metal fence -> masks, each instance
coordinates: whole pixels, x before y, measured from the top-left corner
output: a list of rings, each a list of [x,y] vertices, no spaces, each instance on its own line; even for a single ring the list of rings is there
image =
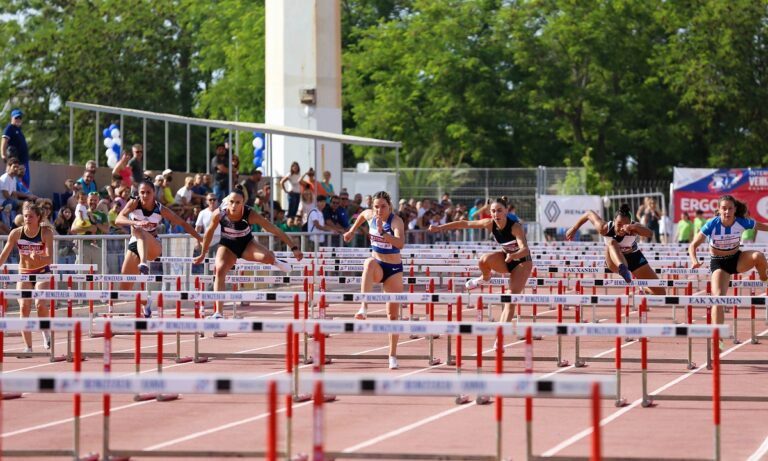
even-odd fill
[[[438,199],[447,192],[454,203],[461,203],[471,206],[477,198],[486,199],[501,196],[508,196],[516,206],[518,216],[527,221],[536,221],[536,194],[562,194],[577,195],[586,193],[586,183],[585,172],[583,168],[540,167],[533,168],[400,168],[398,180],[400,197],[405,199],[414,198],[418,200],[425,198]],[[376,169],[372,171],[395,172],[395,169]]]

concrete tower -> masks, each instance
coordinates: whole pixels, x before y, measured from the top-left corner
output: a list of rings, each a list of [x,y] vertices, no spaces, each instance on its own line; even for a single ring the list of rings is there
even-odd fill
[[[266,105],[265,124],[342,133],[341,80],[341,23],[340,0],[266,0]],[[336,143],[278,136],[273,136],[271,158],[276,177],[280,177],[287,173],[293,161],[298,161],[304,174],[312,165],[318,173],[317,179],[321,180],[323,169],[332,173],[331,181],[337,194],[341,187],[341,145]]]

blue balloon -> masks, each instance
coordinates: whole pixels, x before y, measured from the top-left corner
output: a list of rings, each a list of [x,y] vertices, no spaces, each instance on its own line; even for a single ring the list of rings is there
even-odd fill
[[[109,126],[109,132],[110,134],[112,130],[116,128],[118,128],[118,126],[114,123]]]
[[[263,163],[263,159],[259,159],[254,159],[254,166],[257,168],[261,167]]]
[[[113,144],[111,148],[114,153],[119,156],[121,149],[119,145],[115,143],[116,144]]]
[[[105,128],[103,131],[103,137],[106,138],[110,138],[111,136],[111,132],[110,128]]]

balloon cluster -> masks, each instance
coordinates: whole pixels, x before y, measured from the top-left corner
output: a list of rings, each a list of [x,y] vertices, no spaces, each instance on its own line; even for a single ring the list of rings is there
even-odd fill
[[[111,169],[116,165],[120,157],[122,141],[119,127],[115,124],[112,124],[103,130],[104,141],[104,145],[107,149],[105,153],[107,158],[107,164]]]
[[[261,168],[263,164],[264,160],[264,153],[265,141],[263,133],[253,132],[254,138],[252,144],[254,148],[253,155],[253,164],[254,168]]]

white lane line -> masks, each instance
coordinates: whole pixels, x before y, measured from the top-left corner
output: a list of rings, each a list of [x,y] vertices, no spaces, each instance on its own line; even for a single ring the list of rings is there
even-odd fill
[[[541,456],[546,457],[550,457],[593,433],[591,427],[578,433],[545,452]],[[680,376],[649,393],[650,396],[659,394],[706,368],[705,364]],[[622,409],[601,420],[600,425],[602,427],[617,419],[642,403],[642,397],[641,397]],[[743,346],[750,343],[746,341],[729,349],[721,354],[722,358]],[[768,333],[768,329],[759,334],[762,335]]]
[[[473,401],[465,405],[456,407],[415,422],[397,430],[386,433],[374,438],[342,450],[342,453],[351,453],[368,447],[393,437],[395,437],[420,427],[438,420],[442,418],[474,406],[477,404]]]
[[[401,435],[410,430],[415,429],[444,417],[474,406],[476,402],[471,402],[470,404],[461,406],[415,422],[400,429],[386,433],[353,446],[342,450],[343,453],[349,453],[357,451],[388,439],[394,437]],[[545,378],[574,368],[574,364],[560,369],[543,376]],[[592,357],[595,358],[611,353],[616,349],[611,348]],[[514,345],[524,343],[524,341],[517,341],[508,345]],[[405,374],[404,376],[415,374],[424,370],[418,370],[418,371]],[[621,346],[623,348],[632,344],[632,341]],[[489,352],[494,351],[491,349],[484,352]],[[436,367],[441,366],[443,364],[435,366]]]
[[[245,424],[263,419],[269,416],[269,412],[267,412],[245,419],[236,421],[210,429],[190,434],[186,436],[170,440],[145,448],[144,451],[155,451],[169,446],[188,441],[193,439],[236,427]],[[295,409],[313,404],[312,400],[292,406]],[[284,413],[286,408],[277,409],[277,413]]]
[[[762,460],[764,456],[768,453],[768,438],[766,438],[762,444],[746,461],[758,461]]]

